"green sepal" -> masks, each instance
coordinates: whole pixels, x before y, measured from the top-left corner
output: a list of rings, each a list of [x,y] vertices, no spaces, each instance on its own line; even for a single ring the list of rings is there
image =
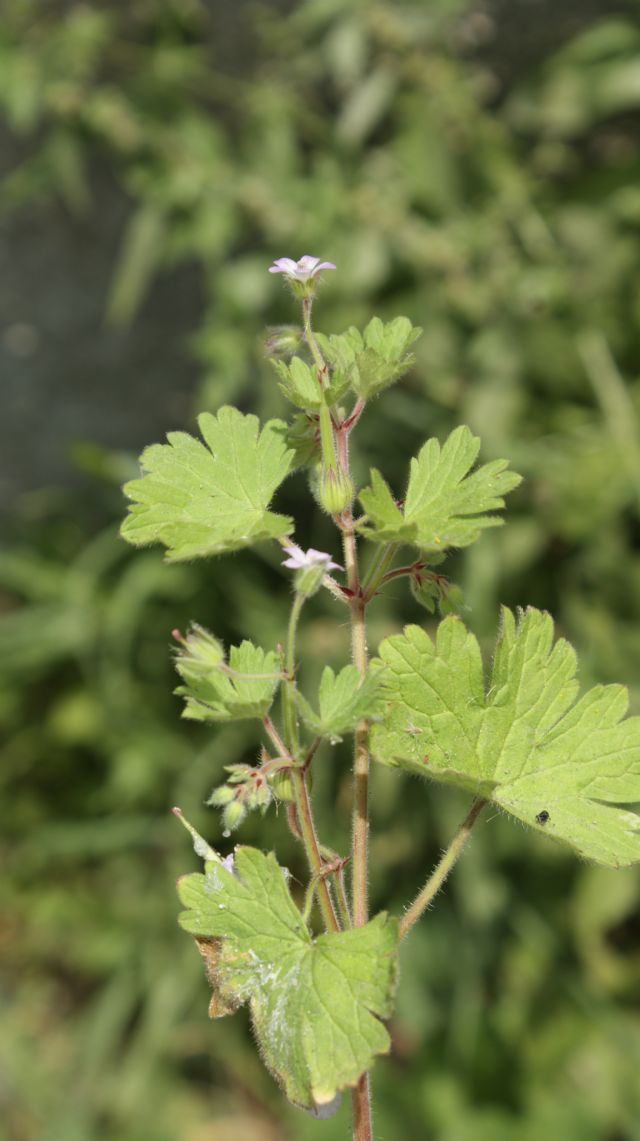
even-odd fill
[[[175,660],[175,667],[185,683],[176,689],[175,693],[185,698],[184,718],[201,721],[228,721],[263,717],[271,707],[280,678],[280,658],[276,652],[264,650],[245,640],[237,647],[230,647],[228,667],[223,663],[218,667],[204,671],[200,666],[195,670],[188,656],[183,656],[179,650]]]
[[[487,463],[469,475],[479,451],[480,442],[465,425],[457,428],[442,445],[435,439],[430,439],[411,462],[408,487],[403,507],[399,506],[381,475],[373,469],[371,473],[371,486],[363,490],[359,496],[366,516],[358,528],[368,539],[378,542],[402,542],[414,545],[424,552],[440,552],[452,547],[466,547],[475,541],[483,529],[503,525],[502,517],[488,513],[504,507],[504,495],[519,485],[521,478],[518,474],[507,470],[508,461],[499,459]]]
[[[209,556],[242,548],[263,540],[282,537],[293,532],[293,523],[290,518],[270,512],[268,506],[276,490],[293,466],[293,453],[287,448],[283,435],[284,424],[277,420],[268,421],[260,433],[258,419],[230,407],[222,407],[216,416],[204,412],[197,420],[205,443],[184,432],[168,433],[168,444],[151,445],[143,452],[140,460],[143,476],[124,485],[124,492],[133,502],[121,529],[122,536],[133,545],[143,546],[158,542],[167,548],[167,560],[171,562]]]
[[[577,701],[576,655],[564,638],[553,644],[553,622],[549,615],[532,608],[520,613],[518,620],[505,608],[489,683],[486,692],[479,643],[457,617],[448,617],[440,624],[435,643],[420,627],[412,626],[382,642],[379,656],[386,666],[385,687],[387,702],[382,721],[371,729],[371,749],[377,761],[462,787],[494,803],[528,825],[573,847],[581,856],[609,866],[623,866],[640,860],[640,816],[617,806],[640,801],[640,717],[623,719],[629,702],[625,688],[616,685],[596,686]]]
[[[356,327],[350,327],[344,334],[325,336],[320,334],[316,336],[324,355],[332,370],[333,384],[344,389],[349,385],[361,399],[368,400],[396,381],[411,368],[416,359],[408,350],[411,345],[421,334],[422,330],[412,325],[408,318],[401,316],[385,324],[377,317],[373,317],[362,333]]]
[[[374,719],[380,712],[384,670],[372,667],[363,679],[355,666],[349,664],[337,674],[327,665],[323,671],[318,692],[319,712],[318,714],[298,690],[296,696],[301,717],[309,729],[317,736],[327,737],[336,743],[341,740],[343,734],[354,730],[360,721]]]
[[[261,1057],[292,1103],[314,1111],[333,1102],[340,1090],[355,1085],[362,1074],[370,1068],[376,1055],[389,1052],[390,1038],[381,1020],[391,1015],[397,978],[398,922],[382,913],[361,928],[312,937],[290,894],[285,874],[273,855],[240,845],[235,851],[233,873],[219,865],[209,865],[206,875],[190,874],[179,880],[178,893],[186,909],[178,918],[181,926],[199,939],[213,940],[207,977],[215,990],[210,1012],[214,1016],[230,1013],[239,1005],[248,1003]]]

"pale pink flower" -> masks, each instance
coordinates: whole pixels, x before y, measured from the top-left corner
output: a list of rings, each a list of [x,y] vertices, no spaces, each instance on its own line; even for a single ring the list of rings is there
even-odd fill
[[[333,569],[342,570],[343,568],[332,560],[330,554],[326,553],[310,548],[305,552],[298,546],[293,544],[287,548],[288,558],[284,560],[282,565],[295,570],[307,570],[319,567],[328,572]]]
[[[314,278],[322,271],[337,269],[333,263],[326,261],[322,261],[318,258],[311,255],[304,255],[296,263],[293,259],[285,257],[277,259],[269,269],[270,273],[283,273],[289,280],[299,282],[303,284]]]

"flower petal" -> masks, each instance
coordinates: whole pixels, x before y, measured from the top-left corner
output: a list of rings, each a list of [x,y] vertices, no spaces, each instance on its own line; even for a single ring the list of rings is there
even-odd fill
[[[329,554],[310,548],[306,553],[307,565],[324,565],[327,570],[332,569],[344,569],[341,565],[334,562]]]
[[[288,275],[295,275],[297,268],[297,263],[290,258],[284,257],[274,261],[273,265],[269,268],[269,272],[274,273],[284,273]]]
[[[296,262],[290,258],[284,257],[277,259],[269,269],[270,273],[283,273],[291,280],[305,283],[316,276],[319,272],[325,269],[336,269],[335,264],[327,261],[322,262],[319,258],[312,255],[304,255]]]
[[[283,561],[282,565],[292,569],[298,569],[305,566],[305,553],[300,547],[295,544],[289,544],[286,549],[289,556],[286,560]]]

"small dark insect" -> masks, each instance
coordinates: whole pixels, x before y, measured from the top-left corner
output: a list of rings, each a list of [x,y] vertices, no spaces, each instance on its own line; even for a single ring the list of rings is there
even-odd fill
[[[549,813],[546,809],[536,815],[536,822],[541,825],[543,825],[547,823],[549,819]]]

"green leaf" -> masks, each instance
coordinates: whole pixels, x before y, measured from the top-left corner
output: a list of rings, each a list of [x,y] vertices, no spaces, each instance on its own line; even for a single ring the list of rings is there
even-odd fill
[[[279,655],[274,652],[267,652],[248,641],[243,641],[239,647],[230,647],[228,667],[224,663],[206,668],[198,661],[194,662],[191,655],[178,652],[175,662],[176,668],[186,684],[177,688],[175,692],[185,698],[184,718],[202,721],[225,721],[262,718],[270,709],[281,676]]]
[[[353,326],[343,334],[327,336],[315,334],[326,359],[332,368],[333,384],[343,389],[350,385],[358,396],[366,400],[376,395],[398,379],[411,368],[416,358],[406,350],[421,335],[422,329],[413,327],[408,318],[401,316],[384,325],[378,317],[373,317],[362,333]]]
[[[492,801],[523,822],[575,848],[584,857],[616,868],[640,860],[640,816],[615,806],[640,800],[640,717],[623,719],[628,706],[627,691],[619,685],[595,686],[577,702],[576,658],[573,648],[562,638],[553,647],[553,622],[549,615],[531,608],[520,614],[518,625],[512,613],[505,608],[489,685],[486,694],[479,645],[457,617],[449,617],[440,624],[435,645],[424,631],[415,625],[381,643],[380,655],[388,670],[385,676],[388,704],[383,723],[372,727],[372,749],[377,760],[463,787]]]
[[[293,470],[312,466],[319,463],[321,455],[319,436],[319,423],[317,415],[309,415],[300,413],[294,416],[290,424],[284,425],[281,434],[286,446],[292,453],[291,466]]]
[[[268,506],[275,491],[291,469],[293,458],[283,439],[283,422],[270,420],[259,434],[258,418],[224,406],[216,416],[204,412],[198,420],[204,443],[183,432],[169,433],[168,444],[149,446],[141,455],[142,478],[125,484],[124,492],[134,502],[121,530],[123,537],[137,547],[159,542],[168,548],[167,561],[180,561],[239,549],[259,541],[292,533],[292,519],[268,511]]]
[[[411,462],[409,483],[403,510],[399,507],[381,475],[373,469],[371,486],[361,492],[360,498],[367,517],[359,526],[367,538],[380,542],[404,542],[413,544],[423,551],[442,551],[450,547],[465,547],[475,541],[484,528],[502,525],[503,519],[486,513],[504,507],[503,496],[521,483],[520,475],[506,470],[509,461],[495,460],[468,474],[478,455],[480,442],[465,425],[457,428],[442,446],[436,439],[430,439]]]
[[[191,934],[215,940],[213,969],[209,973],[215,991],[213,1012],[222,1014],[242,1003],[249,1003],[257,1041],[265,1063],[292,1102],[310,1110],[330,1104],[340,1090],[355,1084],[377,1055],[389,1051],[389,1034],[380,1020],[391,1015],[397,969],[398,922],[382,913],[362,928],[312,937],[290,895],[284,872],[273,856],[248,847],[237,847],[233,874],[218,864],[207,864],[207,875],[191,874],[178,881],[179,897],[186,908],[178,922]]]
[[[360,721],[374,717],[379,712],[381,691],[384,671],[377,669],[370,670],[363,679],[355,666],[349,664],[336,675],[329,665],[324,668],[319,687],[319,715],[298,691],[297,698],[302,718],[315,735],[329,738],[336,742],[342,739],[341,735],[354,729]]]
[[[289,363],[274,358],[271,362],[280,377],[279,385],[280,389],[288,400],[304,411],[317,412],[324,401],[330,407],[345,394],[349,382],[337,376],[323,394],[316,375],[317,370],[295,355]]]

